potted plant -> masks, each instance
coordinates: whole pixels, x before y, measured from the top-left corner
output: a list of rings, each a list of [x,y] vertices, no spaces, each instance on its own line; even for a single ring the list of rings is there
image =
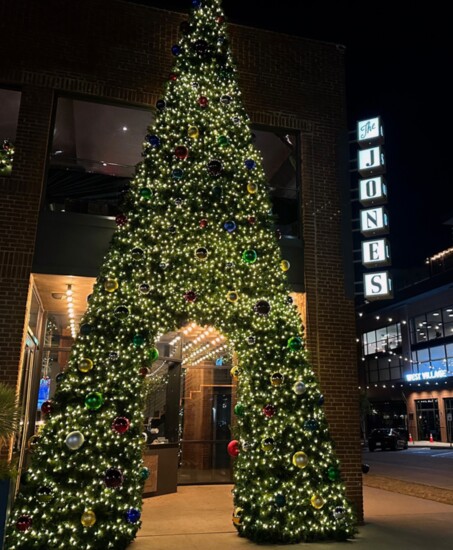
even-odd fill
[[[20,411],[15,391],[12,387],[0,382],[0,451],[5,445],[9,443],[10,438],[17,432],[20,415]],[[3,547],[4,533],[5,525],[13,494],[13,482],[17,474],[17,472],[11,462],[6,459],[0,459],[0,548]]]

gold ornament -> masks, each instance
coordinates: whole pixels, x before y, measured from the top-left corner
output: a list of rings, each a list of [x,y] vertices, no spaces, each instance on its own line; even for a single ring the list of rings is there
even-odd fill
[[[298,451],[300,452],[297,452],[293,455],[292,460],[293,465],[301,469],[304,469],[308,464],[309,460],[307,455],[302,451]]]
[[[276,372],[278,373],[273,373],[270,378],[270,379],[272,386],[276,387],[281,386],[284,380],[284,376],[280,373]]]
[[[80,371],[83,373],[88,373],[93,367],[93,362],[91,359],[87,358],[82,358],[78,365],[79,372]]]
[[[81,524],[85,527],[91,527],[95,525],[96,521],[97,521],[96,516],[93,510],[85,510],[81,517]]]
[[[239,374],[240,374],[238,365],[231,368],[230,373],[233,378],[233,379],[237,381],[239,378]]]
[[[226,296],[226,297],[229,302],[233,303],[237,302],[239,298],[239,294],[235,291],[229,291]]]
[[[249,194],[256,194],[258,190],[258,186],[256,183],[250,182],[247,185],[247,190]]]
[[[280,263],[281,270],[284,272],[288,271],[290,268],[290,262],[286,260],[282,260]]]
[[[118,289],[119,285],[117,280],[115,279],[107,279],[104,284],[104,287],[106,291],[112,293],[116,291]]]
[[[264,451],[270,451],[274,449],[275,443],[274,439],[270,437],[266,437],[268,438],[263,439],[261,443],[261,446]]]
[[[241,524],[243,509],[239,507],[238,507],[234,509],[232,521],[233,520],[234,525],[239,525]]]
[[[195,140],[198,139],[199,135],[199,130],[198,128],[194,126],[190,126],[188,129],[188,135],[190,138]]]
[[[311,504],[314,508],[319,510],[320,509],[324,506],[325,502],[323,498],[319,495],[313,495],[310,500]]]

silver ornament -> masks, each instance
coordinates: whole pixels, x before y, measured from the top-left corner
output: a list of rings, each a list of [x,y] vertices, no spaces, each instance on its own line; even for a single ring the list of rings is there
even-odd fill
[[[296,395],[303,395],[306,391],[306,385],[300,380],[298,380],[293,386],[293,390]]]
[[[79,449],[83,444],[85,440],[84,435],[79,431],[73,431],[66,437],[65,442],[66,445],[69,449],[74,451]]]

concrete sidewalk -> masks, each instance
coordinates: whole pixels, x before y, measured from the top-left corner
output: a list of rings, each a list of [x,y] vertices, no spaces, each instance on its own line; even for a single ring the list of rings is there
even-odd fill
[[[220,485],[218,486],[200,486],[180,487],[177,494],[162,496],[146,500],[144,504],[143,517],[143,526],[136,541],[130,546],[130,550],[237,550],[254,550],[260,546],[238,537],[231,523],[232,505],[231,486]],[[288,546],[274,545],[268,546],[274,550],[310,548],[318,550],[327,550],[342,549],[351,545],[358,549],[377,550],[385,550],[395,548],[399,550],[425,550],[429,548],[436,550],[451,550],[453,537],[453,506],[364,486],[366,524],[360,528],[357,537],[349,543],[328,543],[300,544]]]

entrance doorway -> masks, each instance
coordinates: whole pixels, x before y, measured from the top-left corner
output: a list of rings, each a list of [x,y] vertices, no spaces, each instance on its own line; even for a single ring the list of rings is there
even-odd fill
[[[429,440],[431,435],[436,442],[441,440],[439,417],[438,399],[424,399],[415,401],[416,407],[417,420],[418,436],[419,440]]]

